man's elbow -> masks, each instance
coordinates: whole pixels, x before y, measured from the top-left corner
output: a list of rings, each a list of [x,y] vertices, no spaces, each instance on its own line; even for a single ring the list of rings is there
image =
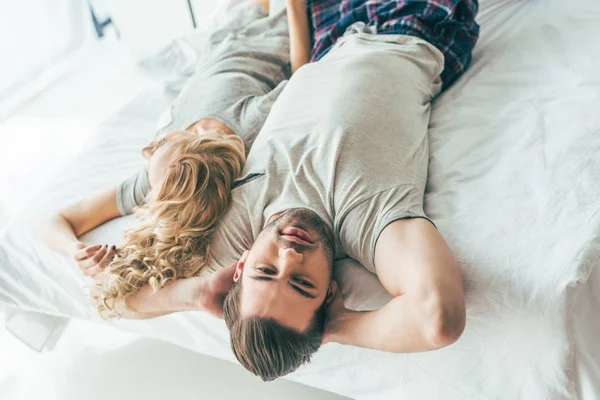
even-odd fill
[[[428,310],[427,314],[429,318],[426,324],[426,339],[432,351],[433,350],[448,346],[456,342],[460,337],[465,329],[466,321],[466,312],[464,298],[450,300],[435,296],[429,300],[427,306]]]

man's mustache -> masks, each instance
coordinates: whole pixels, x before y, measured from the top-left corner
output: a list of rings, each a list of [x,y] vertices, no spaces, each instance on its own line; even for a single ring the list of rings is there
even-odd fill
[[[310,249],[306,246],[302,245],[298,243],[287,240],[280,236],[279,236],[278,240],[278,244],[282,247],[286,249],[292,248],[293,249],[298,253],[303,253]]]

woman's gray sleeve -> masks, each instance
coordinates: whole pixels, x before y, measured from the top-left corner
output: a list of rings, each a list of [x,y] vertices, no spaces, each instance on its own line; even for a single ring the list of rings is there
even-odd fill
[[[122,216],[133,213],[133,209],[137,206],[144,204],[151,189],[148,177],[148,173],[146,167],[143,170],[127,179],[118,186],[116,198],[119,211]]]

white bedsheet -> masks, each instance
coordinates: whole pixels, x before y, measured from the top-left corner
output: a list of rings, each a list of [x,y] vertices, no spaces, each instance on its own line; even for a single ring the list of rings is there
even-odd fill
[[[392,354],[332,344],[324,346],[315,356],[313,363],[290,375],[290,379],[359,399],[592,399],[600,397],[600,324],[600,274],[597,267],[600,254],[600,112],[600,80],[597,69],[600,64],[600,4],[594,0],[559,1],[483,0],[480,9],[481,37],[470,71],[436,101],[430,129],[431,157],[426,209],[450,244],[463,268],[468,300],[468,324],[463,337],[453,346],[434,352],[418,354]],[[85,302],[82,277],[71,263],[51,253],[33,239],[33,229],[40,215],[128,176],[143,164],[138,148],[151,136],[157,117],[173,95],[158,85],[150,88],[102,126],[76,163],[49,185],[43,199],[35,199],[29,212],[12,225],[0,243],[0,300],[33,310],[72,317],[96,318]],[[118,321],[114,324],[216,357],[233,360],[224,323],[201,313],[187,313],[145,321]],[[335,271],[342,282],[347,305],[360,309],[376,308],[389,299],[374,276],[349,261]],[[182,45],[147,61],[144,65],[163,77],[177,70],[192,54]],[[119,243],[124,227],[136,223],[131,216],[108,223],[92,233],[89,241]]]

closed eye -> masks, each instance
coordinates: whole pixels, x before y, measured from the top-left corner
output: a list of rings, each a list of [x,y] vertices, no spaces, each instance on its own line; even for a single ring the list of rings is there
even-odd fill
[[[310,282],[300,278],[295,278],[294,281],[295,282],[299,284],[308,288],[314,288],[314,285]]]
[[[299,287],[295,285],[288,281],[288,285],[294,290],[302,296],[309,299],[316,299],[317,297],[307,292]],[[260,275],[256,275],[254,276],[250,276],[250,280],[251,279],[258,281],[274,282],[274,279],[268,276]]]
[[[267,275],[274,275],[276,274],[276,270],[263,266],[258,266],[260,267],[256,267],[255,269],[260,272]]]
[[[310,299],[316,299],[316,296],[313,295],[307,292],[299,287],[295,285],[290,282],[287,283],[297,292],[304,297]]]

